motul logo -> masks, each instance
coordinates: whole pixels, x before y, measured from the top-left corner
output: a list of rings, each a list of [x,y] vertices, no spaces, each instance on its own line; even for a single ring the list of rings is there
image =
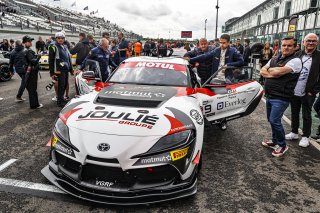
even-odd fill
[[[173,64],[161,63],[145,62],[140,62],[135,66],[137,67],[141,67],[156,68],[169,69],[174,70],[174,66]]]

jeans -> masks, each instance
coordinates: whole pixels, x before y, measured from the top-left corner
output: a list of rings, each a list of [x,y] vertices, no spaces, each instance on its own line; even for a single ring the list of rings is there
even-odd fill
[[[285,111],[289,105],[289,102],[287,101],[282,100],[278,99],[267,99],[266,103],[267,113],[267,118],[271,126],[272,130],[272,142],[282,147],[286,146],[285,136],[285,132],[283,126],[281,122],[281,119]]]
[[[21,77],[21,81],[20,86],[18,92],[16,96],[17,98],[21,98],[26,87],[26,80],[25,78],[26,74],[24,73],[19,73],[17,74]]]
[[[312,120],[311,113],[313,104],[315,99],[315,95],[310,95],[306,94],[305,96],[300,97],[296,96],[290,100],[291,108],[291,115],[292,125],[291,123],[292,132],[297,134],[298,133],[301,107],[302,107],[303,128],[303,133],[302,137],[309,137],[311,133]]]

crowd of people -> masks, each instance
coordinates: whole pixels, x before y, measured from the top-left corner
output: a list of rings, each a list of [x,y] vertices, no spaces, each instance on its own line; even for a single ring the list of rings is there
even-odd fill
[[[207,81],[211,75],[217,72],[215,80],[220,83],[232,83],[233,73],[228,71],[228,67],[240,67],[249,64],[251,51],[249,38],[244,40],[244,47],[239,38],[233,46],[229,34],[222,34],[219,39],[211,41],[201,37],[193,51],[186,43],[173,42],[175,43],[166,42],[162,39],[156,40],[148,40],[143,44],[138,40],[134,42],[127,40],[122,32],[118,32],[118,39],[111,39],[108,32],[103,33],[101,38],[95,40],[93,36],[80,33],[78,43],[69,42],[66,38],[65,32],[61,31],[44,41],[40,36],[36,44],[36,52],[31,49],[33,38],[25,36],[20,40],[12,41],[4,40],[0,46],[0,50],[11,51],[10,64],[9,68],[12,74],[17,73],[22,80],[16,96],[16,101],[26,101],[22,96],[26,88],[29,94],[30,109],[35,109],[43,107],[39,102],[37,92],[37,83],[40,55],[36,54],[47,51],[49,56],[49,65],[50,75],[54,84],[56,95],[53,99],[59,107],[63,107],[69,99],[69,74],[73,75],[84,69],[87,60],[94,60],[99,63],[102,81],[106,81],[110,72],[110,67],[115,68],[128,57],[139,56],[143,55],[148,56],[152,55],[164,57],[172,55],[172,47],[182,47],[187,50],[184,57],[192,65],[197,68],[197,72],[202,84]],[[298,134],[300,111],[302,111],[303,126],[302,135],[299,145],[303,147],[309,146],[309,138],[311,134],[311,127],[312,121],[311,112],[313,107],[320,118],[320,96],[316,101],[316,96],[320,91],[320,51],[316,49],[319,39],[316,34],[310,33],[303,40],[304,49],[297,48],[297,41],[292,37],[285,37],[280,41],[276,40],[272,46],[267,41],[260,52],[261,74],[260,83],[264,84],[266,100],[267,118],[272,128],[272,136],[270,140],[263,141],[262,145],[273,149],[272,156],[281,156],[289,149],[286,140],[300,139]],[[291,108],[292,130],[286,135],[280,119],[290,104]],[[76,69],[72,66],[71,58],[72,54],[77,54]],[[320,141],[320,125],[317,134],[313,138]],[[222,123],[221,129],[226,128],[226,124]]]
[[[273,150],[272,155],[276,157],[284,155],[288,151],[288,146],[285,140],[295,140],[299,139],[298,129],[299,125],[300,111],[302,111],[303,128],[299,146],[304,147],[309,147],[310,141],[312,120],[311,113],[313,106],[319,118],[320,114],[320,95],[315,102],[316,96],[320,91],[320,51],[316,49],[319,42],[318,36],[313,33],[306,35],[303,41],[304,50],[300,50],[297,44],[297,40],[292,37],[286,37],[281,40],[281,44],[277,39],[274,43],[273,49],[267,41],[260,53],[261,73],[260,83],[264,84],[265,90],[267,114],[267,118],[271,126],[272,134],[271,139],[263,141],[262,145]],[[249,64],[249,56],[251,55],[250,40],[246,39],[244,48],[241,43],[239,38],[234,45],[231,44],[229,35],[223,33],[219,40],[219,45],[209,45],[208,41],[204,38],[200,39],[198,48],[185,54],[185,59],[196,66],[202,83],[206,81],[210,76],[218,71],[217,78],[218,82],[231,83],[231,76],[226,67],[230,66],[236,67]],[[286,135],[281,122],[282,117],[289,104],[291,107],[291,132]],[[311,137],[320,143],[320,125],[316,135]],[[222,128],[226,128],[225,124],[221,124]]]
[[[42,54],[48,54],[48,58],[50,74],[55,91],[55,96],[51,99],[57,102],[57,106],[62,107],[69,101],[69,74],[73,75],[75,69],[76,73],[84,69],[87,60],[93,60],[98,61],[101,73],[102,81],[106,81],[111,71],[109,67],[116,68],[121,62],[130,57],[150,54],[157,55],[164,57],[167,56],[167,50],[170,50],[172,55],[172,47],[167,46],[161,38],[158,44],[152,40],[143,45],[139,40],[132,42],[126,39],[123,32],[118,32],[118,39],[111,39],[108,32],[102,33],[102,37],[95,40],[92,34],[79,33],[79,41],[76,45],[74,42],[69,42],[66,38],[65,32],[61,31],[56,33],[45,40],[40,36],[35,44],[35,52],[31,49],[34,38],[25,35],[21,40],[10,40],[4,39],[0,46],[0,50],[11,52],[9,68],[12,75],[16,73],[21,79],[21,83],[16,96],[16,101],[21,102],[27,100],[22,97],[25,89],[27,89],[29,96],[30,109],[41,108],[43,105],[39,103],[37,92],[37,82],[39,69],[39,61]],[[71,56],[76,54],[76,68],[72,67]]]

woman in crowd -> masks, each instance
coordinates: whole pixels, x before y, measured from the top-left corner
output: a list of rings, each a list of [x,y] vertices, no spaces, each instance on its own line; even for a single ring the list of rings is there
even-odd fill
[[[264,45],[264,47],[261,52],[260,65],[262,67],[264,67],[267,63],[273,56],[274,53],[272,48],[270,47],[270,43],[268,42],[267,41]],[[262,85],[264,83],[264,79],[261,75],[259,81]]]

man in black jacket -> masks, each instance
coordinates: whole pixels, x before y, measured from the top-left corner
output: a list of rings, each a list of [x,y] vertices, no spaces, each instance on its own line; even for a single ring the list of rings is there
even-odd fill
[[[14,54],[12,56],[10,60],[10,70],[12,70],[14,65],[17,72],[22,80],[16,99],[17,101],[21,101],[26,100],[21,98],[24,88],[26,88],[29,94],[29,98],[30,108],[33,109],[41,108],[44,106],[41,104],[39,104],[37,90],[37,86],[39,67],[39,60],[41,56],[37,56],[33,50],[31,49],[32,43],[34,39],[29,36],[24,36],[22,41],[25,47],[25,50],[23,50],[23,45],[22,48],[20,42],[16,43],[21,46],[14,50]]]
[[[21,80],[20,86],[18,92],[16,96],[16,101],[19,102],[27,100],[24,98],[22,98],[23,93],[26,87],[26,82],[25,78],[26,74],[25,64],[26,64],[24,47],[21,40],[16,40],[15,45],[16,46],[10,55],[9,69],[13,76],[14,72],[14,71],[20,76]]]
[[[302,60],[303,66],[300,76],[294,91],[294,96],[291,100],[291,117],[292,121],[291,126],[292,129],[290,133],[286,135],[286,140],[293,140],[299,138],[298,134],[299,122],[300,111],[302,106],[303,130],[303,134],[298,146],[305,147],[309,146],[309,137],[311,133],[312,119],[311,114],[312,108],[316,95],[320,90],[320,83],[319,79],[320,73],[320,51],[317,50],[318,37],[315,33],[311,33],[306,35],[304,39],[304,50],[297,52],[296,55]]]
[[[241,45],[241,41],[242,40],[238,39],[236,41],[235,47],[237,50],[239,54],[243,55],[244,51],[244,48],[242,44]]]
[[[263,141],[262,144],[264,146],[273,149],[272,155],[276,157],[282,156],[288,149],[285,139],[285,133],[281,121],[282,116],[289,105],[290,101],[294,95],[294,89],[299,77],[302,66],[301,59],[297,58],[294,54],[294,41],[293,37],[287,37],[282,40],[281,47],[281,54],[278,56],[273,58],[260,70],[260,74],[265,78],[265,90],[267,114],[267,117],[272,129],[272,140]]]
[[[212,66],[213,58],[213,57],[203,62],[197,63],[195,65],[197,68],[197,72],[201,80],[202,85],[211,75]],[[198,47],[191,51],[187,52],[184,56],[184,57],[193,58],[200,55],[204,54],[211,51],[215,49],[215,46],[209,46],[208,43],[207,39],[203,38],[202,37],[199,41],[199,47]]]
[[[73,55],[77,54],[76,63],[76,64],[78,67],[79,68],[82,64],[84,60],[88,55],[91,49],[88,39],[85,37],[77,43],[75,47],[70,50],[70,53]]]

